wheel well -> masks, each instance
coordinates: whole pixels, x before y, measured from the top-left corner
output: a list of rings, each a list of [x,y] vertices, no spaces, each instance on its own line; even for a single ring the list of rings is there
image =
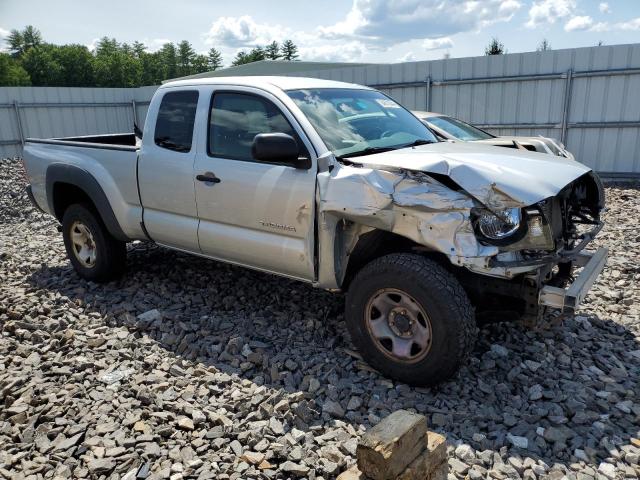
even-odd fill
[[[351,252],[348,260],[346,273],[342,285],[342,289],[346,291],[351,281],[358,271],[367,264],[377,258],[393,253],[419,253],[447,267],[451,264],[443,253],[428,250],[423,246],[403,236],[390,232],[382,230],[373,230],[360,236],[357,243]]]
[[[72,184],[60,182],[56,182],[53,186],[53,205],[55,217],[61,222],[67,208],[71,205],[77,203],[81,203],[89,205],[94,209],[96,209],[94,203],[84,190]]]

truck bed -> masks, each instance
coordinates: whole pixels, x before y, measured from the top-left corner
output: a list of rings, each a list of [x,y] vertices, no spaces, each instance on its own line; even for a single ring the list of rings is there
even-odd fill
[[[121,133],[117,134],[108,134],[68,137],[45,139],[40,139],[28,138],[26,142],[37,143],[52,144],[84,147],[134,151],[139,147],[139,142],[134,133]]]
[[[120,237],[131,239],[140,239],[145,237],[140,225],[142,218],[142,210],[138,194],[137,173],[138,139],[132,133],[41,139],[27,139],[24,148],[23,160],[30,182],[30,189],[36,203],[44,211],[53,214],[52,204],[58,183],[63,183],[71,178],[77,183],[83,181],[78,176],[96,185],[81,184],[87,189],[100,190],[122,233]]]

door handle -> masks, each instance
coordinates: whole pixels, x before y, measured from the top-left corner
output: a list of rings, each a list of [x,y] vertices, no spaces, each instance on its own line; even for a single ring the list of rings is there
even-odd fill
[[[216,177],[213,173],[209,172],[204,173],[206,174],[200,174],[196,176],[196,180],[201,181],[207,183],[219,183],[221,182],[220,178]]]

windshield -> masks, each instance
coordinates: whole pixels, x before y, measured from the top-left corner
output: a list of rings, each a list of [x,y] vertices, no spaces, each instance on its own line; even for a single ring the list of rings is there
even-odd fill
[[[436,117],[430,117],[425,120],[434,126],[446,132],[459,140],[468,141],[482,140],[487,139],[494,138],[492,135],[462,121],[451,117],[443,116]]]
[[[357,156],[416,145],[438,142],[436,138],[428,128],[408,111],[393,100],[377,91],[352,89],[310,89],[287,91],[289,95],[307,117],[329,149],[337,156],[342,157]]]

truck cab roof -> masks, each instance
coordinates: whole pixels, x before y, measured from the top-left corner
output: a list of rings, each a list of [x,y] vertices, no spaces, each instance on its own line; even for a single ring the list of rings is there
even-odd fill
[[[275,88],[282,90],[317,89],[334,88],[349,89],[372,90],[368,87],[351,83],[305,77],[267,76],[231,76],[229,77],[223,77],[203,78],[173,81],[163,84],[160,89],[190,86],[207,85],[222,85],[251,86],[261,88],[268,90]]]

